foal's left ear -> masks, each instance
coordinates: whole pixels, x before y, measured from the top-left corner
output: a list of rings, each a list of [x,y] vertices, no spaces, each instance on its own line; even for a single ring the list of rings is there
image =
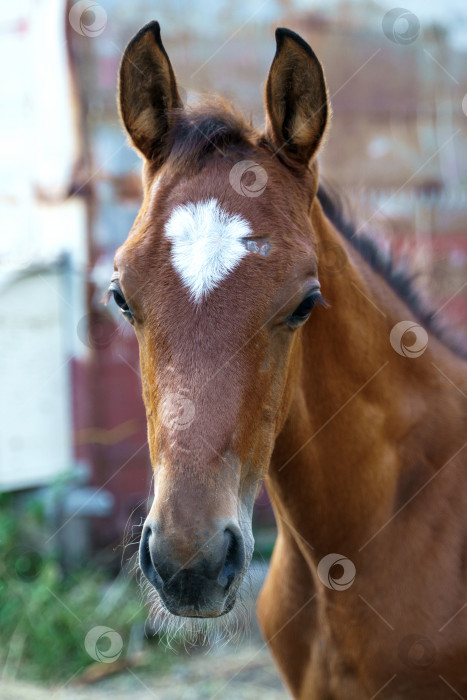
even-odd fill
[[[267,78],[266,91],[267,138],[273,143],[277,153],[303,164],[308,164],[320,145],[328,120],[329,109],[327,90],[323,71],[320,61],[307,43],[293,31],[279,27],[276,31],[276,53]]]
[[[146,25],[135,35],[126,48],[122,58],[119,76],[119,103],[122,120],[134,146],[148,159],[160,165],[164,157],[163,148],[163,138],[171,126],[172,110],[183,106],[178,91],[174,72],[162,42],[159,23],[154,20]]]

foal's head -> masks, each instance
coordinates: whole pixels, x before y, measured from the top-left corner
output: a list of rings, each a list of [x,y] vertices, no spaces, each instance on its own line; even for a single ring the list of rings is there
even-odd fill
[[[325,130],[328,112],[326,88],[321,65],[309,46],[292,31],[277,29],[277,51],[268,76],[266,90],[267,126],[262,134],[218,102],[191,109],[183,108],[172,67],[161,41],[159,25],[152,21],[135,36],[125,51],[120,71],[120,110],[132,143],[144,157],[144,202],[127,241],[117,252],[111,292],[138,337],[150,451],[154,474],[154,500],[141,537],[140,567],[170,613],[192,617],[217,617],[231,610],[240,584],[248,568],[253,550],[251,523],[253,505],[260,481],[267,469],[276,438],[286,419],[300,354],[300,327],[306,322],[320,293],[316,253],[309,213],[317,191],[317,169],[313,161]]]

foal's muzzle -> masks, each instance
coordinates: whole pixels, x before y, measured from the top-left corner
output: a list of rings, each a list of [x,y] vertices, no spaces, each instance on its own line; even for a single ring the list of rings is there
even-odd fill
[[[235,521],[211,531],[203,531],[201,539],[198,532],[189,533],[190,541],[185,538],[181,543],[180,535],[171,537],[164,534],[155,521],[147,519],[143,531],[140,544],[140,566],[145,576],[156,589],[167,610],[175,615],[191,617],[217,617],[230,611],[235,603],[235,597],[245,569],[245,549],[242,534]]]

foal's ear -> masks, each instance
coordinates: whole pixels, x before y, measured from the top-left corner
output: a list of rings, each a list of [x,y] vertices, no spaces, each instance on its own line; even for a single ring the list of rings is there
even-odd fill
[[[266,85],[266,93],[267,137],[283,157],[290,156],[292,160],[307,164],[316,152],[322,139],[328,119],[329,108],[327,90],[323,70],[320,62],[308,44],[293,31],[279,27],[275,32],[276,42],[276,53],[269,72]]]
[[[149,160],[163,162],[162,139],[171,125],[171,113],[174,108],[183,107],[178,91],[174,72],[161,40],[159,22],[153,21],[146,25],[135,35],[126,48],[121,63],[119,77],[119,104],[122,120],[134,146]]]

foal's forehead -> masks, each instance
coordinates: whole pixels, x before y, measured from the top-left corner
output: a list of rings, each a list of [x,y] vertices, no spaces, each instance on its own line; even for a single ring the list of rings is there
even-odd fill
[[[199,304],[228,278],[235,274],[244,259],[258,263],[262,258],[271,267],[283,247],[281,232],[288,232],[290,249],[292,231],[287,231],[287,227],[292,228],[282,188],[277,192],[272,191],[273,169],[269,162],[270,172],[257,162],[245,160],[232,163],[230,159],[216,158],[192,176],[170,178],[170,173],[165,173],[153,185],[149,194],[151,202],[149,214],[153,219],[158,236],[168,243],[170,262],[195,304]],[[246,182],[241,183],[242,169],[247,172]],[[266,191],[270,179],[270,191]]]
[[[241,297],[243,306],[249,299],[256,303],[264,296],[270,298],[283,288],[286,294],[300,287],[300,282],[316,272],[316,256],[310,228],[305,187],[269,153],[250,146],[220,156],[216,151],[199,161],[186,162],[186,168],[170,161],[156,174],[145,173],[145,200],[132,232],[115,261],[130,294],[137,282],[132,282],[134,273],[139,280],[143,274],[148,295],[156,295],[159,301],[170,297],[172,306],[178,306],[181,299],[190,299],[192,305],[204,308],[204,301],[209,300],[209,307],[230,304],[233,299]],[[243,181],[241,170],[248,172]]]

